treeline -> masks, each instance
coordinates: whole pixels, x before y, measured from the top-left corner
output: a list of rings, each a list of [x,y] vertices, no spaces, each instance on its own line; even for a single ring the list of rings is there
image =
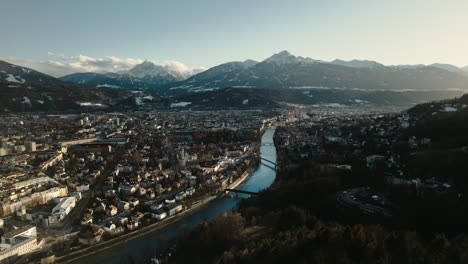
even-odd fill
[[[336,203],[336,191],[361,181],[358,176],[359,171],[354,171],[343,179],[317,170],[318,163],[309,162],[280,175],[270,189],[262,192],[259,196],[245,200],[241,204],[238,213],[225,214],[201,225],[178,244],[177,252],[171,260],[174,263],[381,263],[468,263],[468,236],[458,232],[442,233],[432,228],[439,220],[429,214],[424,219],[417,217],[422,228],[415,228],[416,223],[403,225],[399,223],[386,223],[379,219],[374,219],[350,214],[341,210]],[[455,221],[449,214],[445,214],[449,221]]]
[[[171,261],[175,263],[379,263],[383,264],[390,263],[407,264],[416,263],[468,263],[468,237],[464,235],[449,237],[444,234],[437,234],[426,237],[421,236],[411,231],[389,231],[378,225],[344,225],[336,223],[320,221],[306,210],[294,206],[273,212],[260,218],[247,218],[237,213],[222,215],[210,222],[204,223],[183,242],[178,249],[176,255]],[[255,230],[247,235],[242,234],[250,229]]]

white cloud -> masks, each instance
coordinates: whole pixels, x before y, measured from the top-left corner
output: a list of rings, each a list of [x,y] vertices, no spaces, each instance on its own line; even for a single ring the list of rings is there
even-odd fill
[[[35,60],[10,57],[0,59],[15,64],[30,68],[56,77],[60,77],[69,74],[79,72],[96,72],[100,73],[109,72],[118,72],[128,70],[138,64],[142,63],[145,60],[132,58],[121,58],[114,56],[108,56],[100,58],[96,58],[80,54],[77,56],[65,56],[67,55],[52,52],[48,52],[49,60]],[[195,73],[200,72],[200,69],[193,69],[182,63],[177,61],[165,61],[161,63],[154,63],[162,66],[172,72],[180,74],[187,77]]]
[[[198,73],[206,69],[202,68],[191,68],[184,64],[180,62],[176,61],[162,61],[164,62],[158,64],[162,66],[171,73],[175,74],[179,74],[185,77],[189,77],[190,76]],[[154,63],[157,64],[159,63]]]

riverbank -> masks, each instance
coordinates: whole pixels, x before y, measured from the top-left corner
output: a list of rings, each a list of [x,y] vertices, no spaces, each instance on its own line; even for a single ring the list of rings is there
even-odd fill
[[[172,217],[170,217],[161,222],[154,223],[132,232],[111,239],[90,247],[84,248],[80,250],[76,251],[60,257],[56,257],[56,263],[71,263],[85,257],[110,248],[118,245],[126,243],[131,240],[156,231],[175,223],[195,213],[199,210],[209,205],[209,203],[221,197],[223,195],[218,195],[216,196],[211,196],[198,203],[192,207]]]
[[[207,200],[202,204],[192,205],[192,208],[185,211],[163,223],[161,222],[140,229],[138,235],[129,232],[128,236],[120,236],[117,242],[108,242],[80,250],[61,257],[59,263],[71,263],[76,264],[80,263],[95,264],[134,263],[147,263],[151,257],[156,256],[163,253],[177,241],[181,239],[198,226],[205,221],[209,221],[224,212],[229,212],[237,208],[242,198],[248,196],[243,194],[235,195],[225,195],[222,192],[211,200]],[[261,163],[259,157],[252,159],[248,169],[239,178],[222,188],[224,189],[229,188],[255,192],[268,188],[274,180],[277,172]],[[276,159],[276,152],[275,147],[271,144],[273,140],[274,129],[268,129],[262,137],[262,143],[268,143],[264,145],[258,144],[256,152],[264,158],[275,161]]]
[[[154,223],[129,233],[116,237],[93,246],[87,247],[56,258],[56,263],[71,263],[85,257],[127,242],[134,239],[156,231],[175,223],[187,217],[192,215],[207,206],[212,202],[225,196],[223,192],[219,193],[219,194],[203,198],[198,201],[194,202],[192,206],[176,215],[165,219],[160,222]],[[242,175],[242,176],[226,187],[230,189],[236,189],[248,179],[256,169],[248,168]]]

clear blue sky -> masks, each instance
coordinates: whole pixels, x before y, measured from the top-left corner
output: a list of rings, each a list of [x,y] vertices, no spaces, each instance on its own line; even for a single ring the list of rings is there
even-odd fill
[[[0,6],[0,58],[10,57],[35,60],[50,60],[49,52],[71,56],[84,55],[96,58],[111,56],[159,61],[180,61],[192,67],[208,67],[228,61],[250,59],[261,60],[281,50],[288,50],[294,54],[323,60],[344,59],[363,59],[376,60],[386,64],[408,64],[441,62],[464,66],[468,65],[468,1],[464,0],[323,0],[238,0],[234,1],[214,0],[170,0],[162,1],[154,0],[134,1],[114,0],[110,1],[92,0],[67,1],[63,0],[2,0]]]

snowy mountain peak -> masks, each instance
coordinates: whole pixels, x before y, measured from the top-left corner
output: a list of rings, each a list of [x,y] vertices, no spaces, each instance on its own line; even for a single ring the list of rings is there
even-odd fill
[[[168,75],[169,73],[162,67],[153,63],[148,61],[144,61],[144,62],[135,66],[128,71],[129,74],[135,77],[142,78],[146,77],[147,76]]]
[[[289,52],[290,51],[284,50],[280,52],[275,55],[286,56],[295,56],[293,55]]]
[[[311,59],[313,58],[306,57],[296,56],[292,54],[289,51],[286,50],[279,52],[264,60],[264,62],[270,63],[273,62],[279,64],[298,63],[298,62],[307,63],[321,63],[322,61]]]
[[[284,63],[288,63],[295,62],[297,58],[289,52],[286,50],[279,52],[264,60],[264,62],[269,62]]]

